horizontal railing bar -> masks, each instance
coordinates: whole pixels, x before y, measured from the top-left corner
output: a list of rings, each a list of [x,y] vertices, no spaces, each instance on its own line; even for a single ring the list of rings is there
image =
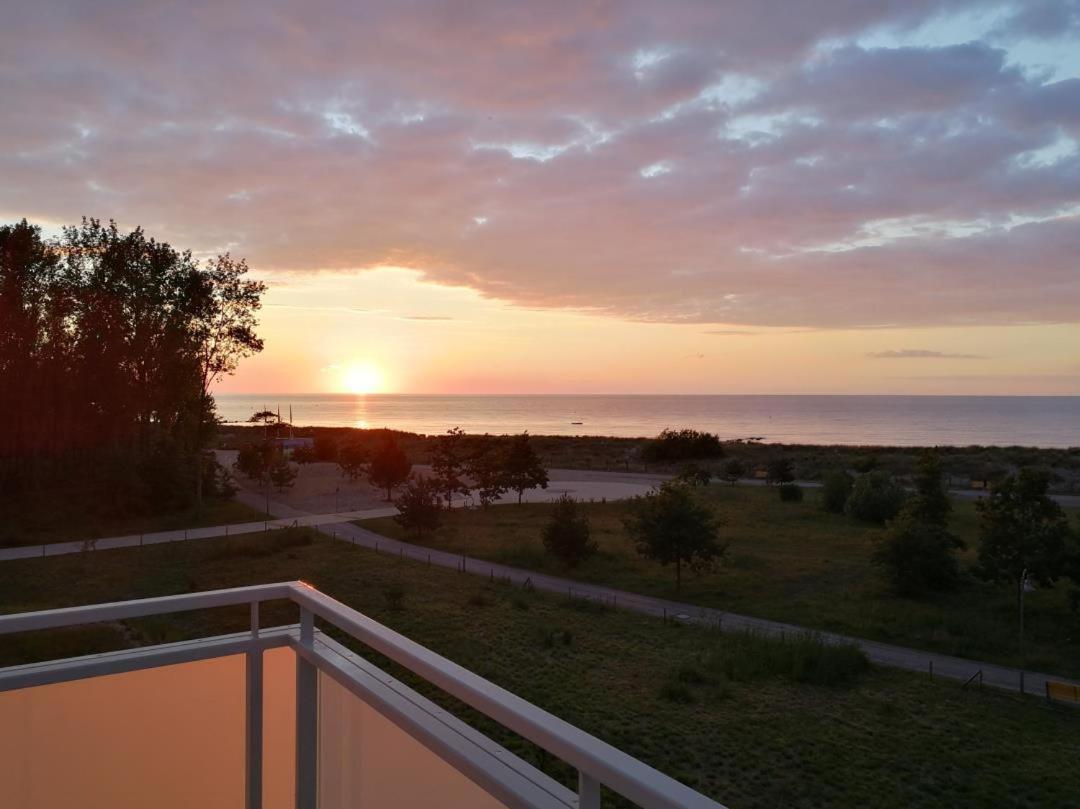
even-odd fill
[[[618,749],[551,714],[303,583],[298,583],[292,587],[294,600],[334,626],[476,709],[634,802],[651,809],[718,809],[719,804]]]
[[[0,635],[46,629],[185,611],[290,598],[294,588],[294,583],[278,583],[158,597],[0,616]]]
[[[575,795],[541,772],[533,770],[535,777],[530,777],[531,766],[511,755],[521,769],[515,768],[512,762],[494,753],[468,734],[472,733],[492,745],[490,740],[469,728],[458,718],[406,687],[407,695],[398,690],[402,684],[382,671],[376,669],[350,650],[319,632],[312,647],[299,642],[294,634],[291,645],[293,650],[353,694],[509,807],[520,809],[569,809],[576,804]]]
[[[180,664],[243,653],[252,650],[265,650],[289,645],[292,627],[278,627],[264,632],[255,640],[248,632],[96,654],[0,669],[0,692],[103,676],[133,672],[162,666]]]
[[[475,709],[541,747],[602,784],[647,809],[724,809],[721,805],[638,760],[460,666],[302,582],[287,582],[1,616],[0,635],[59,627],[272,600],[289,599]]]

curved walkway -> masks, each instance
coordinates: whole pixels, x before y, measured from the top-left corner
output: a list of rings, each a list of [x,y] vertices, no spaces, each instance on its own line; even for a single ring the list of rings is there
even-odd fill
[[[828,632],[639,594],[595,584],[584,583],[395,540],[350,523],[318,525],[317,530],[329,536],[384,553],[521,585],[528,584],[539,590],[592,600],[644,614],[686,622],[715,626],[725,631],[750,631],[776,637],[803,634],[812,631],[830,644],[856,644],[872,663],[965,682],[973,678],[988,686],[1038,695],[1045,694],[1047,680],[1080,685],[1078,681],[1043,673],[1022,672],[1018,669]],[[305,516],[301,511],[270,501],[270,514],[289,519]]]

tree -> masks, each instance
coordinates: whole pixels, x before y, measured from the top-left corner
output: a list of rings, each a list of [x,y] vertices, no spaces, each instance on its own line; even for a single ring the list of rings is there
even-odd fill
[[[789,483],[794,481],[795,477],[792,465],[790,460],[783,456],[775,456],[769,460],[766,469],[766,481],[767,485],[775,485]]]
[[[88,218],[51,239],[43,239],[40,229],[26,222],[0,227],[0,408],[6,425],[0,436],[0,491],[6,495],[54,486],[74,491],[94,505],[125,500],[123,510],[133,511],[183,507],[198,499],[208,478],[201,456],[217,424],[208,383],[233,370],[240,358],[261,348],[253,329],[262,285],[249,286],[242,301],[223,288],[238,278],[214,259],[203,266],[191,255],[147,236],[139,227],[125,234],[114,224]],[[153,476],[132,488],[130,474],[144,469]],[[216,328],[225,309],[237,318],[223,331]]]
[[[940,458],[936,452],[924,451],[919,458],[915,480],[915,494],[908,499],[907,504],[914,516],[921,521],[937,525],[946,525],[952,508],[949,498],[947,485],[943,472]]]
[[[697,464],[692,463],[684,466],[680,469],[676,479],[690,486],[708,486],[712,478],[711,472]]]
[[[258,324],[257,315],[266,286],[263,282],[244,279],[249,269],[243,259],[235,260],[227,253],[209,260],[205,268],[197,276],[200,282],[195,312],[191,325],[191,335],[197,350],[200,381],[200,408],[204,408],[212,401],[210,391],[213,384],[223,376],[233,374],[241,359],[262,351],[264,342],[254,332]],[[201,500],[201,485],[196,496]],[[204,442],[208,436],[204,434],[200,438]]]
[[[803,489],[795,483],[782,483],[777,488],[781,502],[801,502],[804,496]]]
[[[837,468],[826,473],[823,479],[821,501],[822,508],[828,512],[838,514],[844,513],[846,504],[852,490],[854,483],[852,476],[845,471]]]
[[[394,518],[397,523],[407,530],[415,531],[418,537],[422,537],[426,531],[438,529],[441,521],[441,512],[439,500],[439,487],[437,482],[423,476],[416,476],[408,483],[394,502],[399,512]]]
[[[466,471],[481,504],[485,508],[504,494],[508,489],[503,470],[504,464],[502,448],[497,441],[489,436],[484,436],[483,441],[467,463]]]
[[[676,571],[676,588],[681,587],[682,569],[684,564],[696,571],[706,568],[726,553],[727,545],[717,541],[720,522],[709,509],[696,500],[688,487],[668,481],[649,494],[633,498],[630,502],[630,514],[624,522],[627,533],[631,536],[639,553],[665,566],[674,563]]]
[[[551,519],[543,528],[542,539],[544,547],[567,568],[573,568],[592,555],[597,549],[597,543],[590,538],[590,524],[587,516],[581,512],[575,499],[565,493],[555,501],[555,506]]]
[[[643,460],[661,462],[687,460],[697,460],[723,457],[723,446],[718,436],[714,434],[690,429],[673,430],[665,429],[656,438],[649,441],[642,450]]]
[[[963,547],[963,542],[943,525],[920,520],[914,510],[905,506],[897,517],[889,522],[884,540],[873,556],[874,561],[881,567],[890,586],[899,595],[916,596],[926,592],[947,590],[955,587],[959,581],[960,571],[955,551]]]
[[[733,486],[746,474],[747,470],[746,466],[743,461],[737,458],[731,458],[725,463],[721,473],[721,478]]]
[[[268,472],[270,480],[279,493],[293,486],[298,475],[298,470],[280,453],[276,453],[274,459],[270,465]]]
[[[906,499],[897,517],[889,522],[885,537],[873,560],[882,567],[893,590],[901,595],[914,596],[924,592],[951,589],[959,583],[960,569],[955,551],[964,547],[964,543],[947,529],[951,505],[946,490],[940,461],[936,453],[927,452],[920,457],[916,479],[916,493]]]
[[[1041,586],[1051,586],[1062,573],[1068,558],[1069,523],[1061,506],[1047,494],[1048,480],[1046,475],[1024,467],[1017,476],[1011,476],[993,485],[988,496],[975,504],[980,516],[980,544],[978,554],[978,573],[988,581],[1012,584],[1020,607],[1025,583],[1031,581]]]
[[[435,484],[443,495],[447,508],[451,507],[454,494],[468,495],[472,489],[463,480],[466,470],[463,441],[465,434],[461,428],[455,427],[448,430],[446,434],[435,439],[431,463],[435,478]]]
[[[411,463],[406,455],[397,443],[392,434],[388,433],[372,458],[369,468],[369,477],[373,485],[386,490],[388,503],[392,498],[392,490],[407,480],[411,470]]]
[[[883,525],[898,514],[907,496],[906,492],[887,474],[874,471],[859,476],[855,481],[845,506],[845,511],[848,515],[864,521],[878,523]]]
[[[248,443],[241,446],[234,465],[238,472],[253,481],[261,482],[266,479],[273,460],[274,453],[272,444],[268,442]]]
[[[549,480],[547,471],[532,445],[527,431],[519,435],[513,437],[503,459],[503,482],[506,489],[517,492],[519,505],[522,501],[523,490],[540,487],[546,490]]]
[[[352,441],[341,447],[337,454],[337,461],[342,475],[352,481],[359,479],[364,473],[371,457],[366,446],[358,441]]]

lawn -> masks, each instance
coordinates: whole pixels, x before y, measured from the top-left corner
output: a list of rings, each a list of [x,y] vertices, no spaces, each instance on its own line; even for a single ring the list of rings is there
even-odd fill
[[[746,639],[599,607],[356,548],[304,530],[11,562],[0,565],[0,612],[19,611],[301,578],[452,659],[734,807],[907,806],[1080,806],[1080,712],[1030,697],[964,690],[957,684],[890,670],[870,669],[837,686],[812,685],[777,670],[743,664],[760,653]],[[247,611],[229,609],[149,619],[69,631],[13,636],[0,643],[0,664],[243,629]],[[571,776],[519,740],[503,732],[497,738],[562,778]],[[264,624],[295,621],[295,608],[266,606]],[[488,733],[492,724],[469,717]]]
[[[826,513],[819,507],[819,492],[808,490],[802,503],[781,503],[772,488],[713,485],[701,491],[725,524],[720,533],[729,544],[726,562],[710,573],[685,575],[681,590],[676,590],[673,567],[663,567],[638,555],[621,525],[628,505],[618,502],[584,504],[600,552],[577,569],[566,571],[542,549],[541,531],[552,507],[548,504],[511,505],[446,513],[442,527],[420,540],[405,531],[391,518],[363,521],[362,525],[383,534],[474,557],[712,607],[981,660],[1019,665],[1016,602],[1009,588],[988,586],[970,576],[959,592],[917,600],[898,598],[887,591],[870,559],[881,529],[845,516]],[[1080,618],[1070,610],[1066,583],[1052,589],[1029,593],[1026,599],[1027,668],[1080,677]],[[977,544],[977,517],[972,501],[956,500],[952,527],[968,544],[962,563],[970,569]]]
[[[207,498],[201,509],[193,508],[165,513],[122,516],[101,515],[68,505],[63,495],[55,495],[36,503],[21,503],[7,510],[0,521],[0,547],[9,547],[108,537],[263,520],[264,513],[234,500],[229,501]]]

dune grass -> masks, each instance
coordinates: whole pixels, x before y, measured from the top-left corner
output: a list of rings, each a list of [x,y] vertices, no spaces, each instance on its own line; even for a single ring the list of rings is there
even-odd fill
[[[96,514],[76,498],[69,500],[62,493],[46,496],[10,504],[0,519],[0,547],[9,547],[91,539],[262,520],[266,518],[263,512],[234,500],[224,501],[207,497],[200,509],[192,508],[156,514],[118,516]]]
[[[592,604],[585,608],[570,600],[360,549],[301,528],[284,532],[21,561],[0,565],[0,612],[18,611],[302,578],[348,604],[729,805],[740,807],[1074,805],[1080,790],[1080,712],[1028,697],[964,690],[959,685],[895,671],[867,668],[856,652],[821,648],[812,638],[782,642],[669,623]],[[68,631],[15,636],[0,643],[0,665],[243,629],[247,609],[225,609],[158,617]],[[569,783],[574,775],[529,744],[443,697],[442,702],[520,754]],[[297,620],[294,606],[265,605],[262,616],[266,626]]]
[[[822,511],[817,490],[807,490],[803,502],[781,502],[775,490],[748,486],[731,487],[714,484],[701,492],[724,522],[720,535],[729,545],[726,561],[712,572],[685,576],[681,590],[675,588],[674,571],[639,556],[622,526],[626,503],[584,503],[600,551],[577,569],[565,570],[544,550],[539,536],[553,506],[546,504],[512,505],[445,513],[443,526],[419,540],[388,518],[363,521],[361,525],[386,535],[457,553],[642,593],[838,632],[982,660],[1020,666],[1015,598],[1009,588],[990,586],[969,577],[960,591],[916,600],[900,598],[888,592],[870,558],[883,530],[847,517]],[[1066,584],[1029,594],[1026,600],[1027,643],[1024,664],[1030,669],[1080,677],[1080,619],[1070,608]],[[969,545],[961,558],[968,569],[975,560],[978,530],[973,502],[956,500],[952,527]]]

